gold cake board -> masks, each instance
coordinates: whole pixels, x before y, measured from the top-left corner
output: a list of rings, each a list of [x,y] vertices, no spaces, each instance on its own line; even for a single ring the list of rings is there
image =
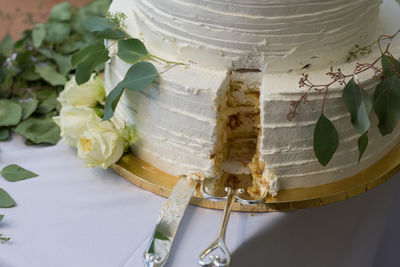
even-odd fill
[[[315,207],[332,203],[347,199],[365,192],[385,182],[400,170],[400,141],[392,151],[375,164],[354,176],[333,183],[307,188],[299,188],[284,190],[280,190],[276,197],[269,196],[264,204],[256,205],[245,205],[235,202],[233,208],[234,211],[258,212],[283,211]],[[168,197],[178,178],[162,171],[141,160],[132,154],[128,153],[122,157],[120,161],[113,165],[111,168],[123,177],[139,187],[164,197]],[[215,202],[202,198],[198,188],[195,196],[192,198],[190,203],[197,206],[214,209],[223,209],[225,202]]]

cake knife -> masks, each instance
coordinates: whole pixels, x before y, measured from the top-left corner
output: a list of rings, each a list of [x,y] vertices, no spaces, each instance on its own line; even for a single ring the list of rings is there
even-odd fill
[[[161,267],[166,264],[172,245],[174,239],[187,206],[196,189],[198,182],[194,180],[189,179],[185,176],[181,176],[177,183],[175,185],[167,201],[163,205],[160,212],[155,229],[153,233],[148,246],[144,254],[144,265],[147,267]]]

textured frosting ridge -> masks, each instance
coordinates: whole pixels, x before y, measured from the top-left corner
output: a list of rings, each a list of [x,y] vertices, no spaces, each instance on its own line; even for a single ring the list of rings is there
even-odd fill
[[[137,30],[146,41],[149,48],[172,59],[190,60],[206,66],[223,67],[237,69],[267,69],[267,71],[284,71],[300,69],[307,64],[318,66],[343,62],[349,51],[356,43],[362,43],[367,39],[367,34],[374,30],[381,0],[254,0],[250,1],[204,0],[136,0],[133,5],[133,11],[136,15]]]

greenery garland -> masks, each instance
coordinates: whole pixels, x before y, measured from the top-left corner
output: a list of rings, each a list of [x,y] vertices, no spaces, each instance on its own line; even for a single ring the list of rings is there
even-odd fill
[[[179,65],[185,65],[182,63],[169,61],[149,53],[142,41],[131,37],[124,29],[125,25],[124,20],[127,17],[122,13],[108,14],[106,18],[102,17],[91,17],[86,20],[85,25],[86,29],[95,35],[99,40],[94,44],[86,47],[72,56],[72,66],[76,68],[76,83],[82,84],[88,81],[92,72],[100,65],[102,65],[110,59],[109,50],[112,46],[118,46],[117,56],[122,60],[132,65],[128,70],[123,80],[119,82],[107,96],[104,112],[103,120],[108,120],[113,116],[117,105],[125,89],[133,91],[138,91],[147,88],[156,78],[159,74],[156,68],[150,61],[161,61],[168,64]],[[103,43],[110,43],[107,47]]]
[[[39,23],[35,25],[34,29],[25,31],[21,39],[14,42],[10,35],[6,35],[0,43],[0,141],[9,140],[11,131],[25,137],[27,145],[40,144],[56,144],[60,138],[60,131],[57,125],[53,122],[52,117],[58,114],[60,106],[57,100],[57,96],[68,79],[75,71],[71,63],[71,56],[81,49],[97,42],[96,36],[81,26],[89,16],[105,16],[111,0],[97,0],[81,8],[71,6],[67,1],[52,8],[47,23]],[[10,182],[14,182],[32,178],[38,175],[15,164],[11,164],[3,168],[0,173],[3,178]],[[4,189],[0,188],[0,208],[10,208],[15,206],[16,202]],[[0,234],[0,242],[6,242],[11,239]],[[105,65],[98,65],[96,71],[101,71]],[[3,219],[5,215],[0,215],[0,223]]]

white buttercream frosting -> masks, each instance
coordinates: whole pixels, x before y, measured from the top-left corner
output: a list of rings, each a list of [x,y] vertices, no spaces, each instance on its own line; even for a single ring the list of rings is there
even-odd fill
[[[121,125],[135,123],[140,139],[133,147],[133,151],[141,158],[156,167],[174,175],[200,173],[209,177],[217,174],[213,160],[217,138],[218,106],[224,93],[228,90],[231,82],[241,80],[250,84],[255,73],[232,73],[232,69],[260,69],[264,71],[256,75],[260,92],[261,124],[258,150],[261,162],[265,163],[262,179],[271,195],[279,189],[314,186],[333,182],[356,174],[381,158],[392,149],[400,134],[399,126],[390,136],[382,137],[377,130],[377,119],[373,113],[368,147],[360,163],[358,163],[357,133],[351,125],[349,115],[342,102],[340,85],[330,89],[324,113],[334,123],[340,134],[340,145],[334,157],[327,167],[322,167],[317,160],[312,149],[313,129],[320,113],[322,96],[312,92],[308,103],[300,107],[298,116],[292,122],[285,119],[290,106],[290,101],[298,99],[303,92],[298,86],[301,68],[308,64],[310,68],[306,71],[316,83],[325,82],[328,64],[346,73],[351,72],[355,63],[345,64],[345,59],[354,44],[377,38],[375,27],[379,33],[392,33],[398,25],[383,15],[378,17],[380,0],[168,0],[114,0],[109,11],[122,11],[129,17],[126,22],[128,33],[143,40],[151,53],[166,59],[185,62],[190,62],[189,66],[177,66],[162,74],[151,87],[140,92],[126,92],[119,103],[113,120]],[[105,87],[109,91],[122,79],[130,66],[114,56],[106,65]],[[369,94],[376,83],[368,73],[358,77]],[[386,7],[384,12],[400,13],[400,7],[393,1],[394,6]],[[372,62],[376,54],[361,59],[366,62]],[[165,66],[161,64],[156,66],[161,72]]]
[[[213,66],[237,69],[267,69],[267,71],[284,71],[300,69],[307,64],[311,64],[315,67],[328,64],[333,64],[343,61],[354,44],[365,42],[369,33],[374,30],[381,0],[259,0],[247,1],[207,0],[137,0],[131,2],[137,25],[137,31],[146,41],[151,50],[171,59],[178,60],[189,60],[207,66]]]

